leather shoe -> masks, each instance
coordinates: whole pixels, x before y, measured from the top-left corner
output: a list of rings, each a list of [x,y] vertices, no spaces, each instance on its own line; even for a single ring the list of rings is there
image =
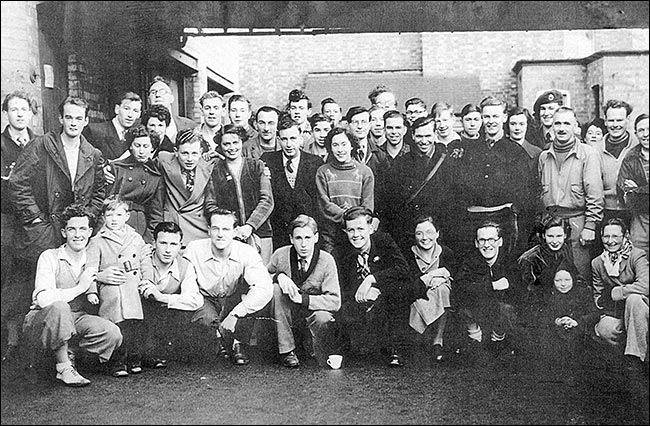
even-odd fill
[[[237,342],[233,344],[232,359],[233,364],[238,365],[246,365],[250,362],[248,355],[243,352],[241,343]]]
[[[405,365],[404,364],[401,358],[397,353],[393,352],[389,359],[388,366],[391,367],[402,367]]]
[[[295,368],[299,367],[300,363],[299,359],[298,358],[293,351],[290,351],[290,352],[284,355],[283,356],[282,360],[282,364],[284,367],[291,368]]]
[[[230,357],[230,356],[224,344],[222,338],[218,339],[217,348],[217,355],[222,358],[227,359]]]
[[[441,362],[443,359],[443,349],[442,345],[436,343],[433,347],[433,358],[435,362]]]
[[[167,365],[167,360],[165,359],[160,358],[156,357],[147,357],[143,360],[142,365],[143,367],[151,369],[156,369],[165,368]]]

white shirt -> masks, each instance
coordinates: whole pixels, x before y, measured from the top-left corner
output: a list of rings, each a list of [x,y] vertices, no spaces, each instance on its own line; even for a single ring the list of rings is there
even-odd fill
[[[80,139],[77,139],[72,147],[69,147],[67,144],[63,143],[64,150],[71,178],[72,188],[74,191],[74,184],[76,176],[79,155]]]

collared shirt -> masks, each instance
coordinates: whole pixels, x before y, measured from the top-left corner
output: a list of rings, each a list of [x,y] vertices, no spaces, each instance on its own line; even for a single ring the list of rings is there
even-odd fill
[[[70,147],[64,143],[63,145],[66,158],[71,178],[72,187],[74,191],[74,184],[76,176],[78,162],[79,158],[80,150],[80,141],[81,140],[77,139],[72,147]]]
[[[26,128],[21,131],[17,133],[9,126],[7,126],[8,132],[11,138],[10,138],[17,146],[21,148],[25,146],[29,142],[30,138],[29,133]]]
[[[77,285],[80,276],[86,265],[86,251],[84,250],[80,258],[76,261],[70,257],[66,250],[65,244],[57,248],[45,250],[38,259],[31,309],[37,309],[46,307],[57,301],[71,302],[81,295],[72,289]],[[82,306],[77,303],[77,307]]]
[[[122,126],[119,122],[118,118],[114,117],[112,120],[112,123],[115,128],[117,133],[120,138],[121,142],[125,140],[125,134],[127,130],[127,129]]]
[[[172,263],[159,268],[156,261],[153,261],[153,272],[154,283],[160,292],[164,294],[174,294],[178,293],[180,288],[181,278],[179,263],[179,259],[173,259]]]
[[[242,317],[260,310],[273,298],[273,286],[271,278],[257,250],[246,244],[236,241],[231,242],[231,251],[227,260],[219,259],[213,256],[211,238],[192,241],[188,245],[183,256],[189,263],[187,272],[184,277],[181,286],[192,283],[198,285],[197,290],[201,295],[209,297],[227,297],[233,295],[240,277],[244,279],[249,286],[249,291],[241,297],[241,302],[233,308],[232,314],[238,317]],[[168,306],[172,307],[171,301]]]

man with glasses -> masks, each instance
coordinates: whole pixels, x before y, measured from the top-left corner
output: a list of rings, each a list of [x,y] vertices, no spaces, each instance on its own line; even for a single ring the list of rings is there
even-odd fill
[[[167,81],[162,76],[155,76],[149,89],[148,94],[149,105],[163,105],[169,110],[172,115],[171,121],[166,130],[166,134],[171,141],[175,141],[177,133],[181,132],[181,131],[197,127],[197,123],[188,118],[182,117],[174,113],[172,106],[175,99],[172,91]]]
[[[477,350],[487,344],[487,348],[499,355],[511,355],[515,353],[507,336],[512,329],[515,318],[514,305],[519,295],[520,287],[516,270],[516,263],[511,261],[502,250],[503,242],[501,225],[495,222],[486,221],[479,225],[475,232],[474,251],[464,259],[455,280],[452,295],[452,305],[457,309],[466,325],[469,341],[466,347],[471,355],[477,355]]]

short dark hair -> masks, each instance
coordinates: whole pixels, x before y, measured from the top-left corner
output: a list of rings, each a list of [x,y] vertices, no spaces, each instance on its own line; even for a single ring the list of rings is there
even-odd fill
[[[236,94],[231,96],[228,100],[228,110],[230,110],[232,103],[237,102],[246,102],[249,108],[249,110],[252,109],[251,104],[251,102],[244,96],[240,94]]]
[[[636,130],[638,125],[640,121],[645,120],[649,118],[649,115],[646,113],[642,113],[635,119],[634,126],[635,132]]]
[[[60,221],[61,225],[61,229],[65,229],[69,220],[74,217],[88,217],[89,227],[94,228],[96,219],[95,215],[91,211],[89,207],[79,204],[72,203],[65,208],[61,214]]]
[[[153,77],[150,85],[149,88],[151,88],[155,83],[160,82],[161,82],[167,85],[168,86],[170,86],[170,81],[166,79],[159,75],[157,75]]]
[[[390,92],[388,93],[393,93],[391,89],[387,86],[382,84],[375,87],[369,92],[368,97],[368,98],[372,105],[376,103],[376,99],[381,93]]]
[[[156,118],[160,121],[165,122],[168,127],[171,122],[171,114],[167,107],[157,104],[156,105],[152,105],[146,110],[142,114],[141,119],[141,123],[146,126],[150,118]]]
[[[407,124],[407,120],[405,116],[400,112],[396,110],[387,110],[383,115],[383,119],[385,123],[387,119],[394,118],[401,118],[403,122],[404,126],[405,125]]]
[[[343,225],[345,226],[347,221],[351,221],[363,216],[367,217],[367,223],[371,223],[374,216],[373,211],[366,207],[362,206],[356,206],[349,208],[344,212],[343,217]]]
[[[121,92],[115,99],[115,103],[116,105],[120,105],[124,100],[128,100],[138,102],[142,102],[142,100],[140,96],[136,93],[131,91],[124,91],[126,92]]]
[[[13,99],[17,98],[25,100],[28,104],[31,110],[34,115],[37,111],[37,104],[35,99],[30,96],[27,92],[23,91],[17,90],[6,95],[3,101],[2,106],[2,111],[8,111],[8,103]]]
[[[230,210],[218,207],[209,207],[205,209],[205,215],[207,222],[208,226],[211,226],[211,220],[214,215],[223,216],[231,216],[233,220],[233,227],[237,226],[238,220],[237,214]]]
[[[327,97],[321,101],[321,110],[326,104],[331,103],[338,105],[339,105],[337,101],[336,101],[331,97]]]
[[[605,123],[603,119],[599,117],[592,119],[589,123],[588,123],[582,126],[581,130],[581,134],[583,141],[586,137],[587,132],[589,128],[589,127],[593,126],[598,128],[601,129],[603,135],[607,134],[607,129]]]
[[[199,141],[200,143],[201,139],[200,128],[194,128],[192,129],[188,129],[180,131],[176,136],[175,147],[178,148],[182,145]]]
[[[224,135],[229,134],[233,134],[239,137],[242,143],[246,141],[248,137],[247,138],[246,130],[241,126],[236,125],[231,123],[223,126],[223,131],[215,135],[214,140],[218,147],[220,146]]]
[[[183,235],[183,231],[177,223],[169,221],[165,221],[158,223],[154,229],[153,234],[153,239],[156,240],[159,233],[163,232],[168,233],[172,233],[179,234],[182,240]]]
[[[286,130],[291,128],[294,127],[299,127],[299,124],[293,119],[289,113],[285,112],[284,112],[279,115],[279,116],[277,129],[278,133],[282,130]]]
[[[478,230],[485,228],[496,228],[498,237],[502,237],[502,225],[497,222],[487,220],[489,221],[484,221],[478,225],[475,229],[475,239],[477,234]]]
[[[289,106],[292,102],[298,102],[302,100],[307,100],[308,106],[308,108],[312,108],[312,103],[308,96],[302,90],[298,89],[294,89],[289,92],[288,101]]]
[[[437,225],[432,216],[425,214],[421,214],[416,217],[414,221],[414,230],[417,225],[421,223],[428,222],[432,224],[436,230],[440,231],[439,227]]]
[[[421,99],[417,97],[416,97],[408,99],[405,103],[405,109],[412,105],[421,105],[426,111],[427,107],[427,106],[425,102]]]
[[[89,104],[85,99],[79,97],[67,96],[60,104],[58,109],[61,118],[63,118],[64,112],[64,106],[68,104],[73,105],[79,106],[85,109],[85,115],[86,119],[88,116]]]
[[[633,107],[627,102],[622,100],[610,99],[605,104],[603,107],[603,112],[606,117],[608,110],[613,108],[616,109],[620,108],[624,108],[626,112],[626,117],[630,115],[633,111]]]
[[[628,230],[627,226],[624,221],[620,218],[614,217],[615,218],[611,218],[604,223],[602,225],[601,231],[601,235],[605,234],[604,233],[605,227],[610,226],[619,226],[621,229],[623,235],[625,236]]]
[[[452,117],[454,113],[453,106],[448,103],[444,102],[436,102],[432,107],[431,113],[430,115],[434,117],[444,111],[449,111]]]
[[[551,228],[556,227],[561,227],[564,231],[565,235],[568,240],[571,234],[571,229],[570,225],[568,221],[554,214],[550,213],[547,213],[542,216],[538,226],[539,232],[539,237],[543,239],[545,232]]]
[[[135,139],[141,137],[149,137],[151,141],[154,151],[158,146],[160,142],[160,137],[155,132],[150,132],[143,124],[139,124],[131,127],[126,131],[125,135],[125,139],[126,143],[130,146]]]
[[[331,124],[332,125],[334,124],[332,120],[328,117],[321,113],[316,113],[309,117],[308,120],[312,128],[318,123],[322,122],[326,122]]]
[[[340,126],[336,126],[330,130],[325,138],[324,143],[326,149],[328,153],[328,159],[332,159],[334,161],[334,156],[332,153],[332,140],[336,135],[341,134],[345,134],[349,141],[352,147],[352,157],[355,156],[359,148],[358,140],[346,127]]]
[[[476,112],[481,113],[481,109],[476,105],[471,103],[467,103],[462,109],[460,113],[461,118],[469,114],[469,113]]]

